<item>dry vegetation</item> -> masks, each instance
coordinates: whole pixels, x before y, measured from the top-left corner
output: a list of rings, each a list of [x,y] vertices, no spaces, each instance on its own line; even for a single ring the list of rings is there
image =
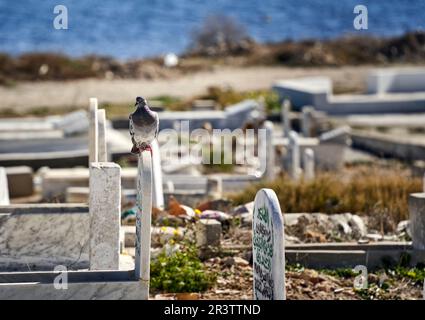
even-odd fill
[[[13,86],[16,81],[62,80],[88,78],[104,78],[108,79],[125,78],[144,78],[148,79],[163,78],[172,78],[176,76],[203,70],[213,70],[215,65],[244,66],[267,65],[302,66],[311,67],[316,66],[335,66],[369,64],[382,65],[393,63],[423,64],[425,56],[425,32],[411,32],[399,37],[385,38],[378,38],[367,36],[348,36],[331,40],[322,41],[316,40],[288,41],[266,44],[260,44],[253,41],[246,35],[241,27],[224,18],[220,28],[211,28],[211,22],[206,21],[206,25],[194,34],[193,43],[185,54],[181,55],[179,65],[174,68],[163,67],[163,59],[159,57],[143,59],[138,59],[122,62],[110,57],[96,56],[89,56],[74,58],[62,54],[52,53],[28,53],[16,57],[5,54],[0,54],[0,84]]]
[[[279,177],[275,181],[256,184],[251,186],[239,193],[230,195],[231,199],[237,204],[247,203],[253,200],[258,189],[263,187],[273,189],[277,195],[283,212],[306,212],[341,213],[348,212],[356,214],[369,216],[385,222],[383,228],[391,232],[397,223],[408,218],[408,194],[422,191],[422,179],[410,177],[409,173],[401,168],[389,169],[374,167],[361,167],[348,170],[339,174],[332,173],[320,173],[315,180],[310,182],[304,181],[294,182],[284,175]]]

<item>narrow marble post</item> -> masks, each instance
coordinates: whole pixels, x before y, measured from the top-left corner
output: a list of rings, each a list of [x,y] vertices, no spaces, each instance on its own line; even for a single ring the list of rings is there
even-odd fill
[[[300,174],[301,174],[300,161],[300,150],[298,134],[294,131],[291,131],[289,135],[289,139],[290,161],[290,176],[295,180],[299,180]]]
[[[302,128],[303,136],[306,137],[310,137],[312,136],[313,124],[314,118],[313,120],[314,108],[310,106],[306,106],[302,108]]]
[[[152,158],[150,152],[142,152],[138,158],[138,169],[137,192],[137,207],[138,209],[136,215],[136,241],[135,264],[135,277],[141,281],[143,286],[146,288],[146,295],[148,298],[150,275],[150,257],[151,235],[151,223],[152,201]]]
[[[98,162],[98,118],[97,120],[98,114],[97,112],[98,104],[97,98],[90,98],[89,117],[89,137],[88,135],[89,143],[89,166],[90,168],[90,163],[94,162]]]
[[[164,206],[163,179],[162,175],[162,171],[160,151],[159,145],[156,139],[151,143],[152,153],[152,157],[153,179],[153,207],[164,209]]]
[[[264,176],[267,180],[271,180],[275,178],[275,150],[273,142],[273,123],[270,121],[265,121],[264,126],[265,131],[266,129],[266,139],[265,143],[267,144],[266,153],[267,154],[261,155],[263,159],[265,158],[265,161],[263,160],[262,161],[265,162],[265,173]]]
[[[304,152],[303,163],[304,161],[304,178],[307,180],[313,180],[315,177],[315,161],[314,152],[311,148],[307,148]]]
[[[90,270],[119,270],[120,237],[121,198],[121,170],[120,166],[114,163],[106,162],[99,163],[93,161],[90,166],[90,193],[89,202],[90,224]]]
[[[98,162],[107,162],[108,160],[107,148],[106,135],[106,117],[105,110],[103,109],[99,109],[98,111],[97,109],[98,125]]]
[[[284,99],[282,103],[281,110],[281,116],[283,119],[281,120],[283,124],[284,128],[284,137],[289,137],[289,134],[291,130],[291,122],[290,118],[291,104],[289,100],[288,99]]]
[[[4,167],[0,167],[0,205],[9,205],[10,203],[9,195],[8,182],[5,168]]]

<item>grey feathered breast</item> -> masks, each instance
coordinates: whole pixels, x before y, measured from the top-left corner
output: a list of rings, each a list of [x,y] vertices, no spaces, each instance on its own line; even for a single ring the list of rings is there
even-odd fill
[[[139,106],[134,113],[131,114],[129,118],[129,129],[133,144],[139,147],[143,147],[150,144],[153,140],[157,137],[159,129],[159,123],[158,114],[148,109],[144,106]]]

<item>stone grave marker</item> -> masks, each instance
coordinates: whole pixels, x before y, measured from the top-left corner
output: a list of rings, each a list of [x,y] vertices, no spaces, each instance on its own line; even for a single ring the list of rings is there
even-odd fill
[[[285,300],[285,263],[284,240],[284,228],[282,215],[277,197],[273,190],[269,189],[262,189],[256,193],[253,216],[253,295],[255,300]]]
[[[106,117],[105,110],[103,109],[99,109],[98,111],[97,109],[98,125],[98,161],[101,162],[107,162],[108,160],[107,148],[106,135]]]
[[[154,207],[163,209],[164,207],[163,179],[162,174],[162,168],[161,163],[160,150],[159,145],[157,140],[154,140],[151,144],[152,151],[152,155],[153,185],[153,197],[152,201]]]
[[[307,180],[313,180],[315,176],[315,162],[314,153],[313,149],[309,148],[308,148],[304,150],[304,155],[303,159],[304,165],[304,178]]]
[[[297,132],[293,131],[292,130],[289,134],[289,143],[290,157],[289,162],[290,160],[290,175],[292,179],[297,180],[299,179],[301,173],[300,162],[300,151],[299,138]]]
[[[291,123],[290,116],[291,104],[289,100],[288,99],[284,99],[282,103],[281,110],[281,117],[283,118],[282,121],[284,128],[284,137],[289,137],[289,134],[291,130]]]
[[[306,106],[302,108],[302,128],[303,136],[306,137],[312,137],[313,135],[313,130],[314,112],[314,108],[310,106]]]
[[[88,137],[89,141],[89,162],[88,166],[90,167],[90,163],[94,162],[98,162],[98,113],[97,111],[98,107],[98,103],[97,98],[90,98],[89,115],[89,133]]]
[[[266,179],[270,180],[275,178],[275,151],[273,143],[273,123],[270,121],[265,121],[264,126],[265,131],[266,129],[266,139],[265,143],[267,144],[266,150],[265,157],[265,166],[261,168],[265,168],[265,173],[264,175]]]
[[[114,163],[104,162],[93,162],[90,166],[90,177],[89,186],[90,190],[89,201],[90,225],[90,248],[89,252],[90,258],[90,270],[119,270],[119,254],[120,250],[119,241],[121,202],[121,170],[120,166]]]
[[[0,168],[0,205],[8,205],[10,204],[9,195],[8,185],[8,181],[5,168],[1,167]]]
[[[151,236],[152,195],[153,188],[152,175],[152,157],[150,152],[141,152],[138,157],[138,169],[137,192],[136,234],[135,263],[135,277],[145,286],[148,295],[149,290],[150,272],[150,258]]]

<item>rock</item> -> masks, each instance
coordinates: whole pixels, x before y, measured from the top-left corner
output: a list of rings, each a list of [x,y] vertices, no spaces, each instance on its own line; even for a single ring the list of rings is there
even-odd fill
[[[218,200],[213,200],[205,202],[199,205],[198,205],[196,209],[200,210],[201,212],[207,210],[215,210],[225,212],[230,212],[231,208],[232,208],[232,204],[230,200],[222,199],[216,199]]]
[[[221,264],[222,262],[222,265],[226,267],[230,267],[234,265],[235,263],[235,259],[232,257],[227,257],[223,259],[222,258]]]
[[[285,235],[285,243],[288,244],[296,244],[301,243],[300,239],[294,236],[290,236],[286,234]]]
[[[157,221],[159,225],[166,226],[172,226],[176,227],[181,226],[181,227],[185,225],[185,221],[183,217],[179,217],[170,215],[167,215],[160,217]]]
[[[177,216],[182,216],[186,215],[190,217],[194,217],[196,216],[195,211],[191,208],[187,206],[181,204],[173,197],[175,196],[171,196],[169,197],[168,208],[168,212],[170,215]]]
[[[346,235],[348,235],[352,233],[352,229],[349,224],[348,221],[351,215],[349,214],[334,214],[336,215],[331,215],[330,218],[331,220],[338,229],[341,232]]]
[[[243,205],[241,205],[237,207],[232,211],[232,215],[241,215],[247,213],[251,214],[252,217],[254,206],[254,201],[247,203]]]
[[[410,226],[410,221],[408,220],[403,220],[405,221],[401,221],[397,226],[397,228],[396,230],[397,234],[401,234],[401,233],[405,232],[407,233],[409,237],[411,237]]]
[[[180,204],[174,197],[175,196],[170,196],[169,198],[168,209],[168,213],[171,215],[176,216],[185,215],[186,213],[186,211],[182,208]]]
[[[29,167],[25,166],[19,166],[15,167],[9,167],[5,168],[8,184],[8,189],[10,198],[23,197],[29,196],[33,195],[34,191],[33,180],[33,169]]]
[[[368,234],[367,233],[366,238],[372,241],[381,241],[383,240],[383,236],[379,234]]]
[[[186,229],[181,227],[176,228],[164,226],[160,227],[153,227],[151,232],[152,236],[152,240],[153,244],[166,244],[172,239],[178,241],[182,240],[183,239],[186,232]]]
[[[287,226],[292,226],[298,224],[300,216],[304,216],[306,215],[299,213],[285,213],[284,215],[283,213],[284,221],[284,225]]]
[[[170,244],[168,243],[163,246],[164,247],[155,248],[151,248],[151,257],[152,259],[156,259],[160,254],[165,253],[166,256],[170,256],[177,252],[181,250],[181,246],[178,244]]]
[[[196,224],[196,242],[198,247],[219,246],[221,237],[222,227],[220,222],[216,220],[212,219],[200,219]]]
[[[384,241],[397,241],[399,239],[397,235],[384,235],[383,238]]]
[[[353,235],[355,238],[359,238],[364,237],[367,233],[367,229],[366,225],[364,221],[360,216],[356,215],[350,215],[350,217],[348,221],[348,223],[352,229]]]
[[[223,222],[227,221],[231,218],[230,215],[220,211],[210,210],[206,210],[202,212],[200,216],[200,219],[214,219],[218,221]]]
[[[308,229],[305,233],[305,237],[310,240],[314,240],[312,241],[315,242],[323,243],[327,242],[325,235],[324,235],[320,233],[309,230]]]
[[[370,240],[366,238],[362,238],[357,241],[359,245],[360,244],[367,244],[371,241]]]
[[[253,217],[252,213],[247,212],[240,215],[241,221],[241,226],[243,227],[247,227],[251,228],[252,227]]]
[[[240,257],[234,257],[234,262],[236,265],[243,266],[248,266],[249,264],[250,263],[246,260]]]

